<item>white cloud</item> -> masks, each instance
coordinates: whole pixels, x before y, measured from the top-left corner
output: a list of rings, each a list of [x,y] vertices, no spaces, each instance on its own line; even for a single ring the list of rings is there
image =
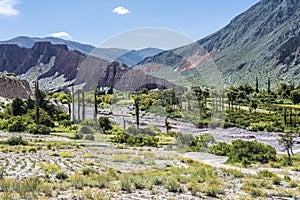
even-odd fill
[[[13,7],[19,2],[16,0],[0,0],[0,15],[3,15],[8,17],[13,16],[15,16],[19,14],[19,11]]]
[[[129,10],[125,8],[120,6],[121,7],[118,7],[114,8],[113,12],[120,15],[124,15],[130,13],[130,11]]]
[[[49,34],[49,36],[54,37],[66,39],[70,40],[71,39],[73,38],[66,32],[57,32],[55,33]]]

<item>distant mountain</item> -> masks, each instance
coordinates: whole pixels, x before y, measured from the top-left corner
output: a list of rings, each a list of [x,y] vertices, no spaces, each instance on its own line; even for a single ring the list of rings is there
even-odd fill
[[[273,84],[277,84],[281,81],[290,82],[300,80],[300,0],[262,0],[245,12],[233,19],[230,24],[213,34],[192,44],[174,50],[168,51],[146,59],[134,67],[136,68],[143,69],[153,75],[160,76],[166,76],[167,80],[177,79],[172,77],[168,78],[164,72],[166,65],[170,67],[172,72],[180,72],[179,76],[184,76],[193,83],[200,83],[210,84],[222,78],[225,84],[254,83],[255,77],[259,78],[261,86],[266,86],[266,77],[271,77]],[[195,46],[199,49],[195,51]]]
[[[76,50],[84,54],[94,56],[106,60],[110,62],[121,62],[125,64],[130,67],[140,62],[146,58],[157,54],[163,51],[159,49],[153,48],[147,48],[140,50],[131,50],[115,48],[99,48],[88,44],[84,44],[77,42],[54,37],[47,37],[43,38],[35,37],[20,36],[6,41],[0,41],[0,44],[15,44],[19,46],[19,47],[32,48],[36,42],[49,42],[53,44],[62,44],[67,46],[69,50]]]
[[[131,67],[139,63],[145,59],[149,57],[155,56],[156,55],[162,52],[163,52],[163,50],[155,48],[144,48],[146,49],[138,50],[132,50],[124,54],[116,59],[115,61],[120,62],[125,64],[129,67]]]
[[[92,56],[88,56],[76,50],[69,50],[67,46],[62,44],[52,44],[49,42],[37,42],[30,48],[21,47],[16,44],[0,44],[0,72],[16,74],[20,78],[28,80],[32,83],[36,79],[40,80],[41,87],[48,90],[56,90],[73,85],[86,89],[90,89],[97,85],[107,87],[112,86],[116,86],[118,89],[127,90],[144,86],[142,85],[156,88],[156,86],[163,87],[158,84],[164,82],[160,79],[156,78],[148,78],[144,80],[143,77],[145,73],[139,73],[135,70],[131,70],[124,64],[116,62],[111,62]],[[131,82],[126,81],[126,85],[120,85],[120,88],[117,87],[117,82],[125,82],[121,80],[125,74],[128,80],[128,74],[133,77],[130,78]],[[165,80],[164,85],[166,86],[173,87],[174,85]]]
[[[81,52],[85,54],[88,54],[94,50],[95,48],[94,46],[86,44],[82,44],[77,42],[66,40],[60,38],[52,37],[48,37],[42,38],[34,37],[21,36],[5,41],[0,41],[0,44],[15,44],[19,46],[19,47],[32,48],[36,42],[49,42],[53,44],[62,44],[67,46],[69,50],[76,50]]]

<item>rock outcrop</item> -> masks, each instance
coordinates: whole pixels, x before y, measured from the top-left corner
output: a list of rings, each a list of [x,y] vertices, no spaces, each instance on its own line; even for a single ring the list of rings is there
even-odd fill
[[[11,99],[13,99],[17,97],[24,99],[26,99],[33,96],[30,86],[28,81],[24,80],[21,80],[13,76],[9,76],[2,74],[0,76],[0,96],[3,97]]]

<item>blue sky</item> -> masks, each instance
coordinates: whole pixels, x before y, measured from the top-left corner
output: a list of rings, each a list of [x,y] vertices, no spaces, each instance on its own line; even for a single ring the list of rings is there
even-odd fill
[[[143,27],[155,27],[164,28],[177,31],[195,40],[200,39],[214,32],[228,24],[231,19],[249,8],[260,0],[71,0],[0,0],[0,26],[2,27],[0,33],[0,40],[6,40],[20,35],[44,37],[53,34],[56,36],[63,36],[72,40],[91,44],[97,46],[107,39],[120,33]],[[55,35],[54,33],[60,33]]]

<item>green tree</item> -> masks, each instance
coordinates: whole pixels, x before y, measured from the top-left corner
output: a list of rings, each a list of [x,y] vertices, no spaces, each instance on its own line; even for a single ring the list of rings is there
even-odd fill
[[[13,99],[12,104],[12,112],[13,116],[21,116],[25,114],[26,114],[27,110],[26,112],[26,107],[24,101],[21,99],[17,97],[18,98]]]
[[[291,99],[294,105],[295,104],[299,104],[300,102],[300,88],[299,90],[295,90],[291,91]]]
[[[279,144],[283,146],[285,149],[288,155],[288,164],[291,165],[292,163],[291,153],[293,155],[294,155],[293,151],[293,147],[295,143],[295,141],[296,135],[293,133],[282,133],[284,134],[279,134],[280,138],[278,140]]]

